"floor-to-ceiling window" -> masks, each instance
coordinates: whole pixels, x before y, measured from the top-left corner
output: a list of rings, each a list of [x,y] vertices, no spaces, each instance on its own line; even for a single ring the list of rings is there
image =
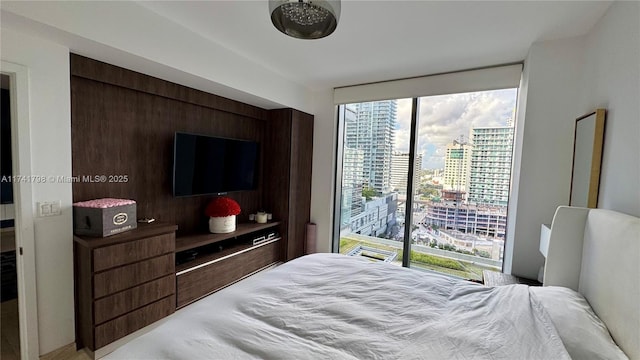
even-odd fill
[[[398,207],[398,179],[407,178],[408,167],[398,168],[394,161],[397,155],[397,144],[407,137],[410,131],[399,127],[397,123],[410,121],[410,116],[405,113],[398,114],[398,108],[403,109],[412,99],[394,99],[381,101],[356,103],[340,106],[340,116],[342,123],[342,165],[339,252],[354,256],[363,256],[382,261],[400,264],[404,243],[402,239],[403,215]]]
[[[427,271],[435,271],[468,279],[481,280],[483,269],[501,270],[503,260],[512,158],[517,88],[504,89],[412,98],[352,103],[339,106],[340,135],[337,179],[340,203],[335,215],[339,225],[335,251],[352,256],[363,256],[374,261],[385,261]]]

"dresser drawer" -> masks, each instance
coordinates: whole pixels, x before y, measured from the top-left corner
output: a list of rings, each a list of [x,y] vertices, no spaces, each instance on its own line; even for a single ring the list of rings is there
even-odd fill
[[[175,293],[175,275],[172,274],[167,276],[103,298],[95,301],[94,308],[94,320],[96,324],[100,324],[148,304]]]
[[[100,325],[95,328],[95,349],[99,348],[127,335],[148,325],[169,315],[175,311],[175,296],[170,296],[132,312]]]
[[[104,247],[93,250],[93,271],[96,272],[150,258],[161,255],[166,253],[173,252],[175,245],[175,233],[170,233],[128,242]]]
[[[171,253],[147,260],[95,274],[94,277],[94,298],[98,298],[118,292],[166,275],[174,274],[175,268],[175,255]]]
[[[247,252],[241,253],[211,264],[179,275],[177,275],[177,306],[181,307],[202,297],[234,282],[249,274],[276,262],[280,259],[282,241],[279,240],[253,249]]]

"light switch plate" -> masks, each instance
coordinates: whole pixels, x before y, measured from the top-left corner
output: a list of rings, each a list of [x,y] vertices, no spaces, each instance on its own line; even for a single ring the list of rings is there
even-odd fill
[[[61,214],[61,204],[60,200],[55,200],[57,201],[39,202],[37,203],[38,215],[40,217],[56,216]]]
[[[59,200],[55,201],[54,200],[51,204],[51,216],[60,215],[61,212],[60,207],[61,205]]]

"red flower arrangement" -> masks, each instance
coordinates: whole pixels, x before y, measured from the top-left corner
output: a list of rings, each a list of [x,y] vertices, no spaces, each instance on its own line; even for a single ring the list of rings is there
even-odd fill
[[[222,196],[213,199],[208,205],[205,210],[205,214],[210,217],[225,217],[233,215],[237,215],[241,213],[241,209],[238,203],[234,200],[230,198]]]

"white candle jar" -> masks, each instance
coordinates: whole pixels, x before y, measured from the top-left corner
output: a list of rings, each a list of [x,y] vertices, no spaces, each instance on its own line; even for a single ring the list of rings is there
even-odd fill
[[[267,213],[263,212],[258,212],[255,218],[257,223],[267,223]]]

